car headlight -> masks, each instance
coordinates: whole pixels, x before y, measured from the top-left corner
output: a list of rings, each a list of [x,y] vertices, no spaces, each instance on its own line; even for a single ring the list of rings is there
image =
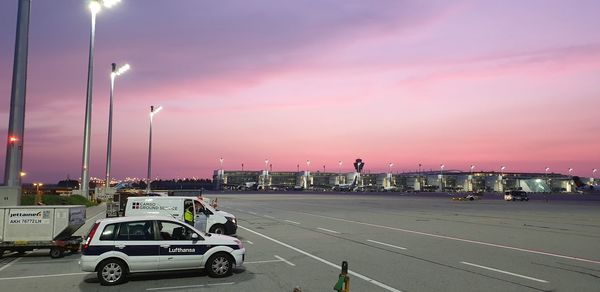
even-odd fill
[[[227,220],[230,221],[234,224],[236,224],[236,219],[233,217],[226,217]]]

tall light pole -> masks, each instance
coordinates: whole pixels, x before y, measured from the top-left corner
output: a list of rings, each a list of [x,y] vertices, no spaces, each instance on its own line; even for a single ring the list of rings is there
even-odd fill
[[[107,191],[110,186],[111,177],[110,176],[111,167],[112,133],[112,126],[113,108],[114,86],[116,77],[121,75],[130,69],[130,65],[126,64],[117,69],[116,67],[116,63],[111,64],[110,84],[109,107],[108,135],[107,149],[106,176],[104,193],[106,196]]]
[[[306,161],[307,167],[307,171],[309,171],[311,161],[309,160]]]
[[[595,178],[595,175],[598,170],[595,168],[592,170],[592,178]]]
[[[264,163],[265,161],[265,171],[268,171],[268,167],[269,159],[265,159]]]
[[[568,172],[571,177],[573,170],[573,168],[569,168],[568,171]]]
[[[471,164],[470,169],[471,174],[473,174],[475,166],[476,165],[472,165]]]
[[[392,163],[390,163],[388,164],[389,168],[389,172],[391,175],[392,171],[392,168],[394,164]]]
[[[81,191],[81,195],[89,199],[89,166],[90,154],[91,124],[92,102],[93,74],[94,47],[95,37],[95,32],[96,16],[101,10],[103,6],[110,8],[121,0],[91,0],[89,6],[91,13],[90,39],[89,44],[88,72],[87,77],[86,104],[84,126],[83,159],[82,160]]]
[[[152,129],[153,119],[154,115],[155,115],[162,110],[162,106],[158,106],[155,110],[154,106],[151,106],[150,109],[150,115],[149,113],[150,118],[149,139],[148,161],[147,163],[148,167],[147,172],[147,186],[146,190],[148,194],[149,193],[151,189],[150,184],[151,186],[151,166],[152,144]]]
[[[220,170],[223,171],[223,162],[225,160],[221,157],[220,159],[219,157],[220,165]]]
[[[26,85],[27,77],[29,24],[31,0],[18,0],[17,23],[13,64],[9,125],[8,129],[4,177],[4,185],[15,190],[2,194],[2,201],[0,205],[20,205],[21,195],[21,179],[23,151],[23,146],[25,115]]]

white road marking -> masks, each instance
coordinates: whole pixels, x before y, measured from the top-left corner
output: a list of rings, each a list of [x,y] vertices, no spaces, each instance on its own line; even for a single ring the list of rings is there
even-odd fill
[[[300,225],[300,223],[295,221],[288,220],[284,220],[284,221],[295,224]]]
[[[14,277],[0,278],[0,281],[5,280],[13,280],[24,279],[39,278],[58,277],[67,276],[80,275],[95,274],[92,272],[78,272],[80,273],[76,273],[56,274],[43,275],[31,276],[26,276]]]
[[[168,290],[170,290],[192,288],[199,288],[208,286],[212,286],[229,285],[236,284],[233,282],[229,282],[227,283],[222,283],[206,284],[192,285],[182,286],[162,287],[151,288],[147,288],[146,291]]]
[[[245,227],[238,225],[238,227],[274,242],[278,244],[293,250],[316,260],[332,267],[339,271],[340,265],[331,262],[324,259],[311,254],[300,249],[260,233]],[[402,291],[375,280],[364,275],[358,273],[348,269],[348,274],[352,275],[384,289],[394,292],[402,292]]]
[[[252,245],[255,243],[251,242],[253,241],[247,240],[245,241],[243,241]]]
[[[585,262],[597,264],[600,264],[600,261],[593,260],[570,256],[568,256],[539,251],[521,248],[514,247],[491,243],[472,240],[459,238],[428,233],[416,231],[411,230],[380,225],[356,221],[332,217],[302,212],[295,212],[298,213],[334,220],[346,222],[359,224],[367,226],[375,227],[404,232],[422,235],[439,238],[471,243],[500,248],[525,252],[561,258]]]
[[[253,215],[257,215],[257,213],[250,211],[247,212]]]
[[[321,227],[317,228],[318,229],[328,232],[338,234],[339,234],[341,233],[336,231],[323,228],[319,228]]]
[[[510,272],[497,269],[489,267],[479,265],[467,262],[460,262],[460,263],[488,270],[497,272],[514,276],[526,279],[543,283],[548,283],[548,281],[535,278],[522,275]]]
[[[235,282],[228,282],[224,283],[215,283],[207,284],[207,286],[216,286],[231,285],[235,284]]]
[[[277,255],[274,255],[274,257],[275,257],[282,261],[291,266],[295,266],[295,264],[294,264],[289,261],[288,261],[285,259]]]
[[[406,248],[402,247],[389,244],[377,241],[371,240],[366,240],[369,242],[375,243],[386,246],[395,248],[399,249],[406,250]]]
[[[0,268],[0,272],[9,267],[15,263],[21,260],[23,258],[21,257],[17,257],[17,258],[8,263],[1,267]]]
[[[105,213],[103,212],[99,212],[99,213],[88,219],[86,219],[86,222],[90,221],[95,218],[101,215],[105,215]]]
[[[275,219],[275,217],[268,215],[264,215],[264,217],[272,219]]]
[[[276,260],[271,260],[255,261],[245,261],[244,264],[256,264],[269,263],[278,262],[282,262],[282,260],[278,260],[280,259]]]

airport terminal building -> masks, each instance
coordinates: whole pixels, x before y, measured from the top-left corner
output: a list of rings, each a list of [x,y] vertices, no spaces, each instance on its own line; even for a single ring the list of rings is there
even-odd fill
[[[512,190],[522,190],[526,192],[567,192],[577,192],[573,176],[554,173],[475,172],[453,171],[432,171],[397,173],[373,173],[351,172],[347,173],[337,172],[315,172],[309,171],[287,172],[277,172],[265,170],[254,171],[226,170],[214,170],[213,180],[216,190],[281,190],[348,191],[370,191],[433,192],[437,191],[452,192],[502,192]],[[580,178],[584,183],[593,184],[598,183],[592,178]]]

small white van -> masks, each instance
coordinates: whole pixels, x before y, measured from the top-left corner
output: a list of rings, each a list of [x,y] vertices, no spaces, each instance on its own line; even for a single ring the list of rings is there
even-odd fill
[[[235,234],[237,230],[237,222],[235,216],[227,212],[216,210],[203,200],[197,197],[150,196],[146,197],[128,197],[124,216],[132,216],[159,215],[172,217],[195,227],[196,229],[211,233],[231,235]],[[186,219],[186,209],[189,212]]]

